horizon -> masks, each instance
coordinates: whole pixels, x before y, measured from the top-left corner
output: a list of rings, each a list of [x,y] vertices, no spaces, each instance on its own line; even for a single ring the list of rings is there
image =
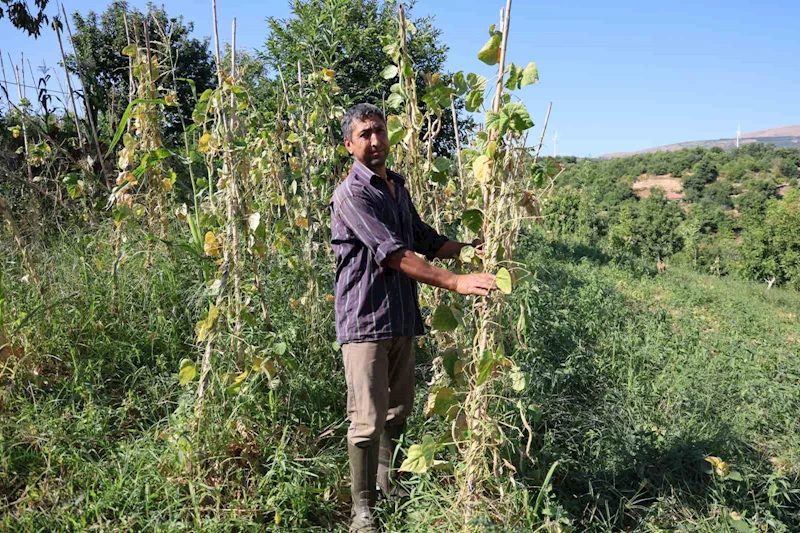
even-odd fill
[[[536,124],[530,137],[538,139],[548,102],[554,103],[542,154],[552,155],[554,134],[558,133],[558,155],[597,157],[609,153],[632,152],[685,142],[734,138],[739,125],[744,133],[800,124],[800,107],[796,103],[800,74],[789,67],[800,54],[800,40],[793,39],[793,21],[800,17],[800,5],[780,1],[763,10],[740,1],[696,5],[681,0],[666,7],[625,1],[601,6],[583,0],[567,9],[551,5],[514,4],[512,8],[508,61],[523,65],[533,60],[539,67],[541,82],[518,92]],[[421,0],[414,5],[412,17],[434,16],[433,25],[441,30],[440,41],[449,48],[444,71],[464,70],[492,76],[496,70],[481,63],[475,56],[488,37],[487,26],[496,23],[503,3],[471,2],[465,10],[464,2]],[[261,49],[268,33],[267,16],[290,17],[289,3],[270,5],[243,2],[218,5],[220,40],[230,42],[230,22],[237,17],[237,49]],[[9,53],[17,64],[22,51],[35,70],[44,61],[65,84],[55,34],[46,24],[37,40],[16,29],[5,18],[0,21],[0,48],[6,63]],[[194,23],[194,37],[211,37],[213,33],[210,1],[203,10],[186,0],[163,3],[168,14]],[[102,13],[110,2],[82,0],[66,5],[68,13]],[[128,2],[130,6],[144,11],[147,2],[139,0]],[[51,16],[58,6],[51,3],[46,11]],[[58,84],[52,79],[49,87],[58,91]],[[80,82],[72,76],[74,87]]]

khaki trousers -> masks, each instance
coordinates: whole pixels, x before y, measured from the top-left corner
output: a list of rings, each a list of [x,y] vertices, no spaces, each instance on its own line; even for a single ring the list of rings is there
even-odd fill
[[[414,386],[415,364],[413,349],[413,337],[407,336],[376,341],[345,344],[342,348],[348,393],[347,398],[347,411],[350,422],[348,433],[348,440],[351,444],[364,446],[379,440],[385,425],[392,426],[402,424],[411,412],[414,398]]]

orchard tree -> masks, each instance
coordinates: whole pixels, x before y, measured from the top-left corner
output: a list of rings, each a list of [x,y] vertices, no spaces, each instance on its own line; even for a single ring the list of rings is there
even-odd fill
[[[760,281],[773,279],[779,284],[787,284],[796,289],[800,289],[800,191],[792,188],[782,200],[773,199],[768,202],[764,222],[746,228],[742,248],[742,269],[747,277]]]
[[[661,189],[654,188],[649,198],[639,201],[631,227],[632,231],[632,243],[636,250],[644,256],[655,260],[667,258],[681,249],[683,245],[683,240],[678,229],[684,218],[683,212],[677,204],[666,199]]]
[[[294,83],[298,77],[298,64],[304,77],[324,69],[333,69],[336,83],[340,88],[344,107],[356,102],[367,102],[383,107],[396,80],[384,78],[381,74],[387,63],[387,55],[383,49],[382,38],[397,32],[397,2],[393,0],[295,0],[291,3],[293,16],[289,18],[267,18],[270,32],[266,40],[262,57],[264,61],[266,73],[279,88],[272,91],[279,92],[282,83]],[[432,17],[416,18],[409,16],[411,36],[408,42],[408,52],[414,64],[420,94],[425,94],[426,74],[442,73],[448,48],[440,41],[441,31],[434,26]],[[435,143],[438,154],[452,153],[456,147],[452,120],[445,120]],[[460,118],[461,139],[466,143],[466,134],[475,124],[470,118]],[[460,98],[456,100],[457,111],[463,109],[463,103]],[[421,102],[420,111],[425,113],[425,105]],[[269,106],[274,100],[263,99]]]
[[[113,1],[102,15],[90,11],[85,17],[78,13],[73,14],[76,54],[68,58],[69,69],[75,72],[80,67],[87,84],[84,97],[89,99],[96,123],[98,114],[103,113],[112,129],[128,105],[129,93],[129,58],[122,54],[123,49],[138,35],[140,43],[145,43],[144,23],[147,22],[147,38],[151,45],[153,54],[168,68],[174,63],[175,77],[193,80],[198,94],[217,85],[208,38],[198,39],[190,36],[193,30],[193,23],[184,24],[182,17],[170,17],[163,8],[148,4],[146,14],[134,9],[124,1]],[[167,136],[172,137],[181,131],[181,114],[188,123],[195,105],[190,84],[178,80],[177,87],[178,107],[165,107]],[[161,79],[163,86],[171,86],[173,79],[169,76]],[[162,29],[169,35],[169,50],[167,49]],[[125,17],[128,24],[126,33]]]
[[[692,167],[692,174],[684,177],[683,180],[684,189],[689,200],[697,202],[702,195],[706,185],[714,182],[717,178],[719,174],[716,164],[709,158],[704,158]]]

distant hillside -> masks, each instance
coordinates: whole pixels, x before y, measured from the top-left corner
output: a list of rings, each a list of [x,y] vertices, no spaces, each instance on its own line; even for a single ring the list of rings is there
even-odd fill
[[[800,148],[800,124],[766,130],[751,132],[742,134],[740,144],[756,143],[770,143],[779,147],[794,148]],[[706,148],[717,147],[725,149],[734,149],[736,142],[735,138],[714,140],[692,141],[651,148],[639,151],[611,153],[601,156],[602,159],[609,159],[647,153],[676,151],[686,148],[702,147]]]

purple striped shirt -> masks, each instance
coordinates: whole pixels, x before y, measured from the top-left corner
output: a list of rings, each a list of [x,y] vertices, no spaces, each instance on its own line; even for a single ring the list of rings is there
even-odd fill
[[[331,241],[336,260],[335,283],[335,307],[337,338],[339,343],[375,341],[394,337],[422,335],[424,330],[419,308],[416,282],[401,272],[387,266],[387,256],[401,249],[409,249],[433,259],[438,249],[448,240],[421,220],[405,187],[405,179],[397,173],[387,171],[395,185],[396,199],[392,196],[387,184],[364,165],[356,160],[348,177],[339,185],[331,200]]]

